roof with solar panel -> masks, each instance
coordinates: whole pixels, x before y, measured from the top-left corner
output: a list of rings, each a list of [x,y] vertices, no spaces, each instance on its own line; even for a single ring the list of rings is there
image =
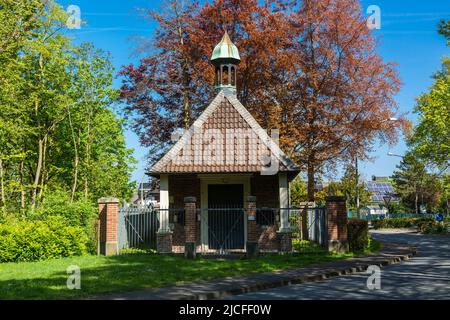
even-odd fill
[[[398,201],[399,199],[394,190],[391,182],[381,181],[370,181],[365,183],[365,188],[372,193],[371,198],[372,202],[385,202],[384,197],[389,196],[391,197],[391,201]]]

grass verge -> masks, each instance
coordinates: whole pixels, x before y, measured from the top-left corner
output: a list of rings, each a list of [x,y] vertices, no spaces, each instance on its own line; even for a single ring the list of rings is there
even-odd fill
[[[126,291],[138,289],[161,287],[199,281],[264,272],[270,272],[285,269],[305,267],[314,264],[334,261],[352,257],[353,254],[312,253],[310,254],[275,255],[265,255],[255,259],[223,261],[207,259],[186,260],[183,256],[174,255],[136,254],[129,254],[109,257],[99,256],[82,256],[37,262],[9,263],[0,264],[0,299],[71,299],[84,298],[92,295]],[[67,268],[72,265],[79,266],[81,271],[81,290],[69,290],[66,285],[68,277]]]

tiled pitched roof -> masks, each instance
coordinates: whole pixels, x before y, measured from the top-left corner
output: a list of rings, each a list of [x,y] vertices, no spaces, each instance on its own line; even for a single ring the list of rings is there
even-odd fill
[[[225,94],[221,91],[195,122],[172,147],[150,170],[149,174],[170,173],[198,173],[241,172],[261,172],[262,166],[260,160],[263,155],[270,156],[279,162],[279,171],[299,171],[298,167],[282,152],[278,146],[268,135],[235,96]]]

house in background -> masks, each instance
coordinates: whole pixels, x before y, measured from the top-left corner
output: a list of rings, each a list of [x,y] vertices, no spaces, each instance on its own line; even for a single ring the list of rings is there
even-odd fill
[[[371,181],[365,182],[365,188],[371,192],[371,200],[370,205],[385,205],[387,201],[392,202],[396,202],[400,201],[399,196],[395,192],[392,184],[387,177],[379,177],[373,176]]]
[[[289,182],[299,173],[299,169],[260,125],[239,101],[236,95],[236,73],[240,59],[238,50],[226,32],[221,41],[214,49],[211,60],[215,68],[215,87],[217,95],[191,127],[149,171],[150,175],[160,179],[160,208],[184,208],[184,197],[195,197],[199,209],[196,239],[197,251],[213,250],[245,250],[248,238],[247,229],[248,216],[246,210],[242,210],[250,196],[256,197],[257,208],[275,208],[279,210],[264,210],[277,215],[264,219],[257,217],[259,221],[257,239],[260,250],[278,250],[280,235],[291,233],[288,218],[288,210],[281,210],[289,207]],[[185,245],[185,233],[182,217],[177,216],[176,210],[167,210],[168,225],[161,224],[159,233],[172,233],[172,251],[183,252]]]
[[[381,205],[369,205],[361,208],[360,207],[360,211],[361,215],[365,216],[368,215],[373,216],[377,216],[384,217],[388,212],[387,208],[385,206]]]
[[[370,204],[367,206],[361,209],[361,214],[380,215],[382,216],[388,213],[387,205],[391,203],[400,201],[400,199],[394,190],[392,184],[389,180],[389,177],[382,177],[372,176],[372,181],[365,182],[364,185],[367,190],[371,192]]]
[[[153,206],[159,204],[160,199],[160,195],[159,188],[153,183],[140,183],[137,189],[134,193],[130,201],[131,204],[136,205],[142,205],[147,206],[151,205]]]

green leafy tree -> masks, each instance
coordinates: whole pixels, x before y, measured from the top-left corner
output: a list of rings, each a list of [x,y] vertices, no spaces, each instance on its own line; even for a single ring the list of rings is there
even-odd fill
[[[332,181],[326,185],[323,189],[318,191],[315,196],[315,200],[318,205],[325,205],[326,199],[326,197],[331,196],[344,196],[341,186],[340,182],[336,181]]]
[[[308,201],[307,194],[307,190],[306,181],[305,181],[301,179],[300,175],[299,175],[291,182],[290,187],[291,203],[294,205],[298,205],[302,202],[304,202]]]
[[[443,20],[440,22],[439,29],[439,33],[447,38],[449,45],[450,43],[450,20],[447,21]]]
[[[419,123],[414,129],[413,133],[409,139],[409,144],[420,157],[430,163],[439,167],[442,173],[449,167],[450,161],[450,61],[450,57],[443,57],[442,69],[433,76],[434,82],[430,89],[430,91],[420,96],[417,100],[417,105],[414,110],[419,116]],[[439,31],[450,40],[450,21],[446,22],[442,22]]]
[[[356,169],[352,166],[347,166],[345,170],[344,174],[340,181],[332,181],[321,190],[316,193],[316,202],[320,204],[324,204],[327,196],[344,196],[346,199],[347,210],[356,210]],[[360,203],[360,207],[364,206],[369,204],[370,200],[371,193],[365,189],[364,183],[358,183],[358,187]],[[358,174],[358,180],[361,178]]]
[[[112,86],[114,69],[106,52],[94,48],[92,44],[82,44],[76,47],[65,34],[67,14],[55,1],[27,0],[3,0],[0,4],[0,61],[1,65],[0,72],[0,209],[4,212],[16,212],[20,208],[24,214],[29,210],[43,213],[42,208],[61,195],[61,202],[95,202],[98,197],[109,195],[127,199],[130,195],[133,187],[129,181],[134,162],[132,151],[126,147],[123,122],[113,112],[117,91]],[[48,203],[46,197],[54,199]]]
[[[358,190],[359,202],[359,206],[362,207],[366,206],[370,203],[371,197],[371,193],[365,187],[364,182],[359,182],[356,188],[356,180],[360,181],[360,175],[356,176],[356,171],[354,166],[347,166],[343,177],[340,182],[340,189],[342,193],[347,199],[347,208],[350,210],[356,210],[357,205],[356,204],[357,193],[356,190]]]
[[[431,211],[439,205],[442,193],[442,186],[439,177],[433,174],[428,173],[424,162],[420,159],[412,152],[408,152],[398,166],[392,177],[396,191],[400,194],[403,204],[411,209],[414,209],[416,214],[420,214],[420,205],[422,204],[427,206],[427,210]]]

